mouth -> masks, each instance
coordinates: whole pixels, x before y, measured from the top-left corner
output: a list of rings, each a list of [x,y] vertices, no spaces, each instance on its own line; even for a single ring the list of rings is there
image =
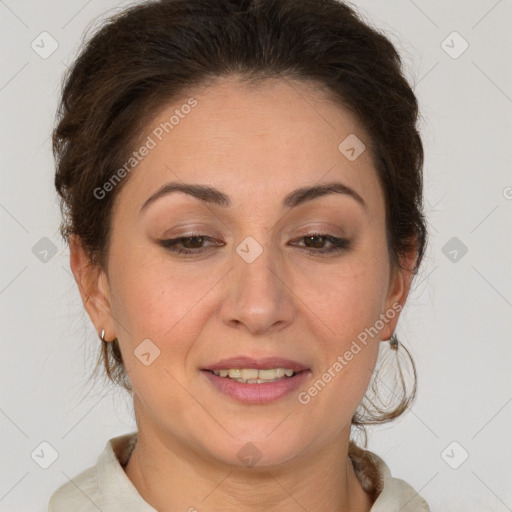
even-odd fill
[[[307,376],[311,374],[311,369],[304,364],[289,359],[275,358],[256,359],[244,357],[239,357],[220,361],[200,370],[205,375],[210,384],[222,395],[243,403],[254,404],[263,404],[272,402],[288,395],[304,383]]]
[[[260,384],[280,381],[291,378],[307,370],[295,371],[289,368],[270,368],[266,369],[246,368],[232,368],[226,369],[205,370],[219,377],[233,380],[240,383],[251,384]]]

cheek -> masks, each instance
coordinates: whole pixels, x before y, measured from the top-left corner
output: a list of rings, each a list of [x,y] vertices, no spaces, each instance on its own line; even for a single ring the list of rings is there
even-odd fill
[[[179,317],[183,316],[191,307],[191,303],[196,295],[200,293],[201,283],[196,279],[195,286],[191,286],[191,282],[174,270],[162,257],[158,258],[148,256],[147,252],[135,250],[130,250],[131,257],[126,257],[116,262],[113,257],[112,262],[112,267],[117,270],[112,279],[114,292],[112,306],[119,318],[130,324],[132,329],[128,328],[130,337],[138,335],[160,337],[167,330],[171,329]]]
[[[160,352],[154,364],[156,369],[161,366],[182,374],[187,361],[187,355],[194,341],[200,338],[201,330],[209,317],[214,314],[210,293],[219,279],[215,272],[198,273],[199,265],[182,264],[179,268],[160,255],[153,257],[142,252],[138,256],[134,250],[131,258],[125,258],[122,265],[115,267],[121,269],[112,279],[114,293],[112,297],[111,306],[118,329],[123,338],[121,345],[127,353],[126,366],[130,368],[130,360],[136,371],[140,366],[133,353],[143,341],[149,339],[157,346]]]
[[[378,318],[385,298],[387,282],[386,277],[387,267],[381,258],[371,257],[369,253],[363,256],[362,251],[352,255],[336,267],[332,266],[332,270],[320,269],[314,274],[304,271],[299,279],[301,283],[300,297],[325,324],[335,344],[343,343],[349,338],[355,337],[365,328],[373,325]]]
[[[322,343],[322,360],[321,379],[329,389],[323,396],[326,405],[334,403],[342,410],[353,410],[360,401],[367,387],[376,362],[380,345],[380,336],[379,321],[386,294],[388,265],[386,260],[379,255],[377,250],[372,256],[373,246],[369,246],[364,252],[361,247],[357,255],[346,260],[346,265],[340,266],[336,272],[318,274],[315,279],[309,277],[303,292],[316,316],[321,319],[322,331],[317,337]],[[314,291],[306,295],[306,290]]]
[[[202,283],[196,278],[185,279],[172,274],[159,261],[135,259],[126,263],[116,282],[116,295],[112,304],[123,338],[120,342],[123,358],[129,378],[140,400],[147,405],[151,403],[156,407],[174,397],[174,410],[183,412],[187,406],[187,398],[179,383],[185,382],[185,368],[188,353],[194,341],[199,337],[201,324],[197,316],[199,309],[193,308],[212,285],[207,282]]]
[[[381,304],[378,280],[371,280],[375,275],[367,266],[357,272],[333,276],[338,284],[331,287],[330,292],[325,294],[318,294],[314,310],[318,317],[322,319],[321,328],[316,334],[318,345],[317,351],[320,362],[316,378],[309,389],[302,390],[309,396],[313,408],[335,416],[339,419],[331,424],[324,434],[328,435],[350,422],[353,413],[363,398],[374,370],[380,345],[380,337],[374,326],[381,312]]]

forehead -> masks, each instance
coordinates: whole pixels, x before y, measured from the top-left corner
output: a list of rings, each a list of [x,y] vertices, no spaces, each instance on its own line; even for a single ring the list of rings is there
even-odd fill
[[[208,87],[191,89],[170,104],[164,106],[147,126],[141,139],[141,144],[150,139],[152,147],[136,166],[121,194],[128,204],[140,207],[144,200],[163,184],[170,182],[199,183],[216,187],[232,197],[235,205],[256,208],[261,205],[261,199],[280,201],[291,189],[340,180],[362,195],[371,208],[378,209],[383,200],[369,148],[370,140],[355,116],[347,109],[330,101],[328,96],[312,83],[304,83],[285,79],[271,80],[255,85],[248,85],[232,79],[220,79]],[[366,145],[366,149],[352,162],[339,149],[340,143],[353,135]]]

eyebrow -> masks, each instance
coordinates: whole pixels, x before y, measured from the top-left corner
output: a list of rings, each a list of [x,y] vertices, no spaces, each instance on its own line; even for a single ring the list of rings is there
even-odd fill
[[[201,201],[223,207],[227,207],[231,206],[230,198],[225,194],[216,188],[204,185],[196,184],[174,182],[170,182],[162,186],[145,201],[140,210],[139,215],[151,204],[162,197],[177,192],[187,194]],[[314,199],[331,194],[340,194],[345,195],[354,199],[367,211],[367,205],[362,197],[355,191],[351,188],[339,182],[331,182],[324,184],[299,188],[291,192],[283,199],[282,204],[283,208],[291,209]]]

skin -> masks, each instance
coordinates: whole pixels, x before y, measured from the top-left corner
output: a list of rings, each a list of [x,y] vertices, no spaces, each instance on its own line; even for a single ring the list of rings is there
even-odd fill
[[[238,355],[261,357],[275,355],[301,361],[311,368],[306,390],[349,348],[357,336],[397,303],[404,306],[413,272],[392,270],[387,253],[384,197],[368,147],[355,161],[349,161],[337,147],[352,132],[369,143],[366,133],[350,111],[333,103],[311,84],[280,79],[249,88],[231,77],[189,92],[199,103],[134,169],[116,198],[111,227],[113,233],[106,272],[91,266],[77,238],[71,240],[71,267],[89,315],[99,333],[104,328],[107,341],[117,336],[132,385],[139,440],[125,471],[143,498],[159,511],[189,510],[292,511],[369,511],[373,503],[362,488],[347,457],[351,417],[365,394],[378,355],[379,343],[391,337],[400,314],[396,314],[307,405],[299,403],[295,392],[270,404],[244,405],[218,392],[199,370],[211,362]],[[206,203],[180,192],[161,197],[139,215],[143,202],[162,185],[171,181],[204,184],[218,188],[232,199],[229,209]],[[293,189],[340,180],[364,198],[366,209],[349,195],[333,194],[322,196],[287,211],[280,202]],[[185,236],[198,231],[224,244],[194,242],[193,248],[207,247],[202,255],[189,257],[176,254],[158,244],[160,240]],[[348,239],[352,242],[346,250],[324,254],[308,253],[305,235],[317,232]],[[234,250],[249,235],[263,247],[262,255],[249,264]],[[133,352],[148,337],[161,352],[149,366],[143,365]],[[256,445],[262,457],[254,467],[245,467],[236,454],[248,441]],[[144,138],[186,101],[187,97],[163,108],[147,128]],[[328,241],[309,244],[310,249],[332,247]],[[413,254],[403,261],[412,269]]]

